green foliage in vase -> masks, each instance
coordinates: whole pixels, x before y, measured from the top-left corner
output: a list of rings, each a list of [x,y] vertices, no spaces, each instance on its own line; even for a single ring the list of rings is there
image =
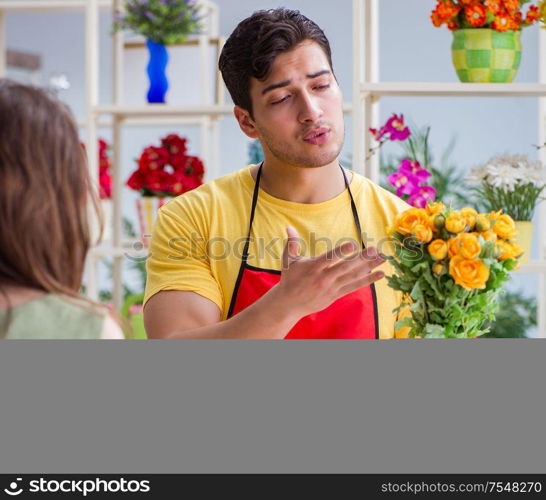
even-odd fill
[[[201,21],[198,9],[194,0],[126,0],[123,6],[123,12],[117,16],[114,25],[114,31],[126,29],[143,36],[151,41],[165,45],[170,45],[184,42],[190,34],[197,34],[201,29]]]

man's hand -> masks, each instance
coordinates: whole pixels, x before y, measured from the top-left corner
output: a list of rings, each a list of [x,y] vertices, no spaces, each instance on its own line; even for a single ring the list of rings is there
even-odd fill
[[[371,272],[385,261],[374,248],[356,252],[356,244],[348,242],[317,257],[305,258],[299,256],[299,238],[295,229],[287,227],[288,240],[283,253],[283,266],[280,282],[255,302],[228,320],[222,322],[219,308],[211,301],[193,292],[187,291],[162,291],[153,296],[147,303],[144,309],[145,325],[149,338],[243,338],[282,339],[302,317],[324,309],[339,298],[361,287],[371,284],[385,276],[382,271]]]
[[[355,253],[357,249],[355,242],[347,242],[319,256],[311,258],[304,258],[299,256],[299,237],[297,231],[289,226],[287,230],[288,240],[283,255],[283,267],[277,293],[279,300],[286,300],[287,308],[304,316],[324,309],[339,298],[385,277],[383,271],[372,270],[386,261],[380,256],[375,248],[371,247]]]

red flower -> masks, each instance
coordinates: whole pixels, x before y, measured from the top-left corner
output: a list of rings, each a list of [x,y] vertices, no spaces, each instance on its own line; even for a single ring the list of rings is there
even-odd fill
[[[194,156],[190,156],[188,162],[186,166],[186,174],[190,176],[195,176],[201,179],[204,174],[204,166],[202,162],[198,157]]]
[[[107,142],[105,140],[101,139],[99,139],[99,155],[104,156],[102,155],[106,155],[106,152],[108,148],[109,147]]]
[[[517,24],[513,18],[506,14],[499,14],[493,22],[492,24],[492,28],[497,31],[502,32],[510,30],[516,30],[519,28]]]
[[[456,18],[453,18],[449,20],[448,19],[447,26],[450,31],[453,31],[459,29],[459,26],[456,20]]]
[[[497,15],[501,10],[501,0],[486,0],[484,3],[490,13]]]
[[[173,183],[172,178],[173,174],[170,174],[162,170],[155,170],[149,172],[146,176],[146,187],[153,191],[162,192],[169,191],[172,184]]]
[[[111,198],[112,193],[111,188],[112,190],[112,178],[108,172],[104,172],[99,175],[99,190],[100,198],[103,199],[107,198],[107,199]]]
[[[531,7],[530,5],[528,12],[527,11],[525,22],[530,24],[536,22],[540,17],[540,13],[537,6],[533,5]]]
[[[181,172],[175,172],[172,176],[172,183],[168,191],[176,195],[182,194],[185,190],[185,184],[186,176]]]
[[[187,149],[186,144],[187,140],[175,134],[169,134],[168,136],[164,137],[161,141],[162,146],[172,155],[176,155],[186,153]]]
[[[171,164],[177,172],[182,172],[187,175],[196,175],[202,177],[204,173],[204,166],[202,162],[199,158],[195,156],[180,155],[172,159]]]
[[[134,190],[140,190],[145,187],[146,183],[146,177],[141,171],[137,170],[135,171],[134,171],[126,182],[127,186]]]
[[[157,170],[163,168],[169,161],[169,154],[166,149],[161,147],[150,146],[145,148],[140,157],[138,161],[139,167],[140,170],[145,173],[151,171]]]
[[[202,185],[202,179],[194,175],[190,175],[192,176],[186,176],[185,183],[185,191],[188,191],[196,188]]]
[[[518,10],[520,7],[520,0],[503,0],[502,4],[503,3],[506,10],[510,12],[514,12]]]
[[[486,13],[484,6],[480,4],[475,4],[477,5],[472,5],[465,8],[465,12],[466,18],[469,24],[474,27],[479,27],[483,26],[486,22],[487,18]]]
[[[128,186],[135,190],[140,191],[145,195],[164,195],[168,193],[179,195],[202,184],[202,179],[204,175],[204,167],[202,161],[196,156],[186,155],[186,140],[175,134],[170,134],[161,140],[162,147],[150,146],[144,149],[138,161],[138,169],[132,173],[127,182]]]

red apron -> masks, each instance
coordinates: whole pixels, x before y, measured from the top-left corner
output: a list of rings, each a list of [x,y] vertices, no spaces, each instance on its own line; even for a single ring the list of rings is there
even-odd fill
[[[340,298],[324,309],[301,318],[287,334],[285,339],[379,339],[379,331],[377,301],[375,287],[373,283]],[[253,303],[280,281],[282,271],[258,268],[247,264],[251,232],[258,196],[263,162],[258,171],[253,195],[248,234],[242,256],[241,265],[234,289],[228,314],[228,319]],[[350,196],[352,213],[363,246],[362,233],[358,214],[345,172],[340,166],[344,177],[345,184]]]

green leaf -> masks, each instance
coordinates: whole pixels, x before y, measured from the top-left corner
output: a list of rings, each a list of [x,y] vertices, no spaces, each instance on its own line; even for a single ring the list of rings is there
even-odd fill
[[[445,330],[443,326],[435,324],[428,324],[425,326],[424,333],[426,338],[445,338]]]
[[[408,327],[412,327],[414,326],[414,322],[412,318],[411,317],[407,317],[402,319],[395,322],[395,330],[398,330],[402,328]]]

